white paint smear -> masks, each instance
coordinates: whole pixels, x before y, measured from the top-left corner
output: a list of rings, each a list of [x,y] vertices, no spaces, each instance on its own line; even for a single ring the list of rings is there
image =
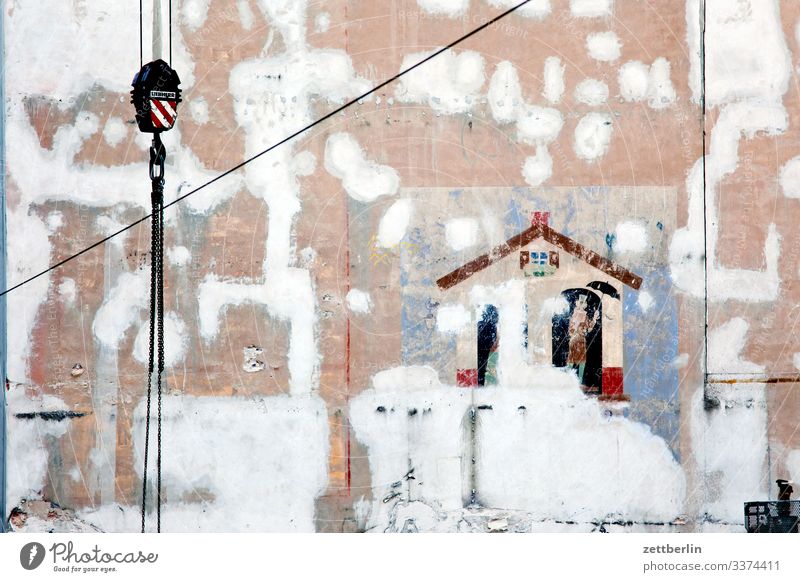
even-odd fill
[[[315,532],[315,500],[325,489],[328,479],[328,417],[324,401],[318,397],[281,395],[270,397],[214,397],[166,396],[163,401],[163,429],[169,436],[170,461],[162,466],[163,487],[171,494],[162,506],[162,528],[173,532]],[[79,516],[110,532],[138,531],[139,507],[106,505],[98,509],[88,508],[79,511]],[[144,403],[140,403],[134,411],[134,465],[141,479],[144,437]],[[192,501],[199,491],[209,498],[203,501]],[[155,483],[155,462],[148,477]],[[155,459],[154,445],[149,455]]]
[[[485,82],[483,57],[479,53],[472,51],[463,51],[457,54],[452,50],[447,50],[404,76],[400,81],[395,92],[395,97],[399,103],[425,103],[436,111],[445,114],[463,113],[471,110],[480,98],[480,91]],[[401,65],[401,70],[405,70],[426,58],[434,51],[406,54]]]
[[[565,67],[559,58],[555,57],[549,57],[545,60],[544,67],[544,87],[542,95],[552,104],[558,104],[565,90],[564,72]]]
[[[780,170],[779,180],[784,196],[791,198],[800,198],[800,156],[788,160]]]
[[[351,289],[347,294],[346,299],[349,310],[354,313],[365,314],[370,312],[372,308],[372,302],[369,293],[358,289]]]
[[[664,58],[657,58],[650,67],[648,79],[648,89],[647,94],[649,107],[657,110],[668,107],[676,101],[677,96],[671,81],[670,72],[671,68],[668,60]]]
[[[546,146],[542,145],[536,147],[536,154],[533,156],[528,156],[523,163],[522,174],[526,182],[530,186],[535,187],[542,184],[551,177],[553,170],[553,161]]]
[[[430,14],[446,16],[452,18],[463,15],[466,11],[469,5],[469,0],[417,0],[417,4],[426,12]]]
[[[184,246],[175,246],[169,248],[166,253],[169,264],[177,267],[186,266],[191,261],[191,254],[188,248]]]
[[[460,251],[473,246],[477,243],[478,235],[478,220],[471,218],[454,218],[449,220],[445,224],[445,236],[448,246],[453,250]]]
[[[652,306],[654,302],[652,295],[648,292],[644,290],[639,290],[637,302],[642,313],[647,313]]]
[[[111,350],[117,350],[122,339],[129,328],[138,321],[142,310],[149,304],[149,286],[150,268],[133,273],[125,272],[119,276],[115,285],[108,294],[103,303],[97,311],[92,324],[92,328],[94,335],[103,346]]]
[[[563,117],[559,109],[542,107],[531,105],[526,105],[521,111],[517,121],[517,134],[519,139],[524,142],[531,144],[546,144],[552,142],[559,134],[563,125]]]
[[[182,362],[185,358],[188,341],[185,324],[174,311],[165,312],[164,325],[164,346],[165,366],[169,368]],[[150,324],[149,319],[144,321],[140,327],[134,342],[133,357],[142,364],[147,364],[149,360],[149,328]],[[156,335],[155,348],[158,351],[158,343]]]
[[[68,306],[73,306],[77,296],[77,285],[74,279],[65,277],[62,281],[58,288],[62,301]]]
[[[588,162],[593,162],[604,156],[608,149],[613,131],[613,123],[611,115],[603,113],[592,112],[581,118],[576,127],[574,134],[574,149],[577,156]]]
[[[514,508],[531,512],[534,518],[590,520],[621,514],[635,520],[670,520],[681,514],[686,485],[683,473],[663,440],[653,434],[647,426],[622,418],[606,419],[597,401],[583,396],[575,376],[549,368],[528,369],[527,382],[511,389],[507,386],[471,391],[440,384],[435,372],[426,366],[388,369],[373,376],[373,387],[351,400],[350,419],[357,439],[367,447],[374,501],[365,519],[368,530],[382,531],[395,522],[394,505],[402,512],[414,501],[424,518],[415,524],[425,531],[456,531],[447,515],[461,512],[473,492],[485,507]],[[473,440],[469,414],[471,406],[479,411]],[[414,480],[403,481],[409,467],[414,467]]]
[[[437,330],[442,333],[451,334],[459,333],[472,323],[472,316],[470,311],[460,304],[440,305],[437,310],[436,321]]]
[[[576,100],[585,104],[592,106],[598,106],[606,103],[608,96],[608,86],[603,82],[596,79],[585,79],[579,83],[575,89],[574,95]]]
[[[705,97],[707,104],[711,107],[740,100],[748,100],[772,103],[787,90],[792,68],[792,60],[783,31],[778,0],[750,1],[743,2],[721,1],[706,3],[706,37],[714,39],[705,46]],[[690,80],[694,100],[699,102],[701,94],[700,31],[700,0],[686,0],[686,15],[690,61],[691,65]]]
[[[708,340],[708,373],[737,374],[735,373],[756,374],[764,372],[764,367],[755,363],[742,359],[741,353],[744,349],[749,325],[746,320],[740,317],[734,317],[725,323],[710,330]]]
[[[615,231],[614,250],[620,253],[640,253],[647,249],[648,241],[647,231],[644,225],[639,223],[626,221],[618,224]]]
[[[209,107],[207,101],[201,97],[197,97],[188,102],[190,117],[197,123],[201,125],[207,123],[209,120]]]
[[[25,413],[50,412],[67,410],[67,406],[61,399],[51,395],[41,394],[33,396],[26,393],[28,386],[21,384],[11,384],[6,394],[7,416],[7,468],[6,499],[9,511],[23,499],[41,499],[48,470],[48,443],[63,436],[69,428],[70,420],[54,421],[36,417],[32,419],[18,418],[16,414]]]
[[[250,30],[254,23],[254,16],[249,4],[249,0],[237,0],[237,8],[241,25],[246,30]]]
[[[515,121],[519,109],[523,102],[522,93],[518,73],[512,63],[508,61],[499,62],[490,81],[487,97],[493,117],[498,123],[509,123]]]
[[[606,17],[612,15],[613,7],[613,0],[570,0],[570,9],[573,16],[578,17]]]
[[[625,101],[643,101],[647,95],[649,79],[649,67],[640,61],[629,61],[620,67],[618,74],[618,79],[620,95]]]
[[[115,116],[108,119],[103,130],[103,135],[104,139],[109,146],[115,147],[127,139],[128,130],[125,124],[121,118]]]
[[[370,202],[382,196],[395,195],[400,185],[400,179],[398,173],[388,165],[381,165],[367,158],[363,149],[351,134],[340,132],[332,135],[327,139],[325,149],[325,168],[332,175],[342,180],[342,185],[350,197],[361,202]]]
[[[381,219],[379,225],[377,240],[379,246],[387,248],[393,247],[399,244],[405,235],[411,217],[412,209],[412,204],[410,200],[404,199],[397,201],[389,208]]]
[[[319,33],[323,33],[328,31],[330,27],[330,14],[326,12],[323,12],[318,14],[315,18],[315,32]]]
[[[528,18],[535,19],[543,19],[549,15],[552,9],[551,4],[551,0],[532,0],[515,11],[515,13]],[[499,8],[508,9],[520,3],[519,0],[486,0],[489,5]]]
[[[586,42],[587,52],[592,59],[603,62],[613,62],[620,58],[621,54],[622,44],[616,33],[609,31],[588,34]]]
[[[187,28],[191,31],[195,31],[205,23],[208,15],[210,0],[184,0],[181,4],[181,11],[182,21]]]

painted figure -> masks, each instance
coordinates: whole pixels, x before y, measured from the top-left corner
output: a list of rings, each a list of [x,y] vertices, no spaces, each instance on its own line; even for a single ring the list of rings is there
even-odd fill
[[[582,385],[584,384],[584,375],[587,357],[587,344],[586,340],[587,334],[592,331],[597,323],[599,315],[599,310],[595,310],[591,320],[588,316],[587,309],[587,301],[585,296],[580,296],[576,303],[570,318],[568,331],[569,335],[569,344],[567,361],[567,365],[577,371],[578,377]]]

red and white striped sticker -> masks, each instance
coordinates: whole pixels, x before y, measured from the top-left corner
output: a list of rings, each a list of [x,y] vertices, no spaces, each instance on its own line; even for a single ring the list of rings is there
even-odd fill
[[[156,99],[150,99],[151,120],[156,128],[165,129],[169,129],[173,127],[177,115],[176,108],[176,101]]]

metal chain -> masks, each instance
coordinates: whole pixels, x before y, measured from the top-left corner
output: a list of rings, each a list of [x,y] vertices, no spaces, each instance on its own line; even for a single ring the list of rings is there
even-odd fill
[[[161,468],[162,418],[162,377],[164,369],[163,287],[163,198],[165,151],[160,139],[160,134],[156,133],[150,151],[150,176],[152,184],[151,201],[152,205],[151,226],[151,265],[149,347],[147,398],[145,426],[145,443],[141,522],[141,532],[145,532],[146,499],[147,489],[151,403],[153,374],[157,369],[157,447],[156,470],[157,474],[156,495],[157,531],[161,532],[161,505],[162,491]],[[157,329],[158,348],[155,347]]]
[[[163,199],[158,208],[159,237],[158,244],[158,369],[157,392],[157,531],[161,532],[161,512],[162,490],[161,472],[162,458],[162,378],[165,358],[164,351],[164,299],[163,252],[163,239],[164,235],[163,224]]]
[[[145,520],[147,489],[150,422],[152,382],[154,367],[154,342],[155,322],[154,318],[157,280],[157,271],[155,262],[156,250],[153,243],[158,239],[158,233],[159,225],[154,214],[151,223],[151,266],[150,289],[150,307],[149,340],[148,377],[147,383],[145,429],[144,462],[142,490],[141,525],[141,532],[145,533]],[[155,203],[152,209],[155,213]]]

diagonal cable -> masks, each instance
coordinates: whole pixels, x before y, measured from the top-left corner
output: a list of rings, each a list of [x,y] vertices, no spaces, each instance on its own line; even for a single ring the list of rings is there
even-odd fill
[[[427,56],[423,59],[340,106],[260,152],[248,158],[192,190],[180,196],[162,207],[161,212],[218,181],[309,130],[395,81],[439,55],[464,41],[519,9],[532,0],[524,0]],[[152,213],[143,216],[135,221],[60,261],[50,266],[46,269],[5,290],[0,293],[1,297],[25,285],[54,270],[151,218]]]

